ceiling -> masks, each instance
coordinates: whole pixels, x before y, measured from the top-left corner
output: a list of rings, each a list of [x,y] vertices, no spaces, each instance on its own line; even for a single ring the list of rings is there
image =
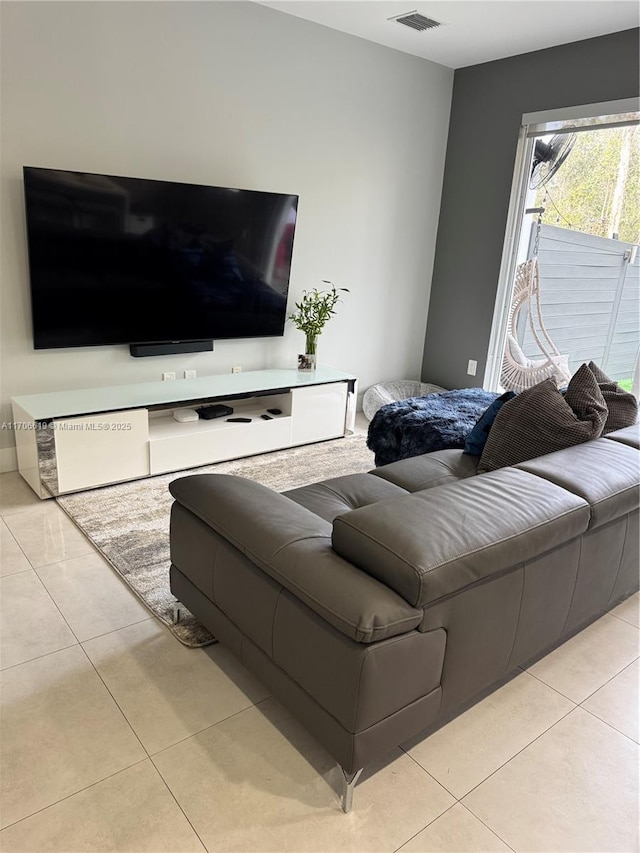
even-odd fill
[[[632,28],[639,25],[640,5],[634,0],[511,0],[404,0],[259,0],[262,5],[398,50],[453,68],[458,68]],[[440,27],[419,32],[388,18],[415,11],[441,23]]]

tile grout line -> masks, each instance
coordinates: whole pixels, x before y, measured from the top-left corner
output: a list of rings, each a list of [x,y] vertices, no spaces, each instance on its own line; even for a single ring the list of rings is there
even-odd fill
[[[103,633],[80,641],[68,622],[65,621],[76,639],[75,643],[52,650],[12,665],[2,668],[0,666],[0,672],[7,672],[21,666],[75,647],[77,645],[81,646],[85,643],[93,641],[133,626],[138,625],[150,620],[154,617],[151,615],[143,619],[111,630]],[[36,571],[33,569],[29,569],[24,572],[30,571]],[[8,575],[4,577],[11,577],[14,575]],[[23,572],[14,573],[15,574],[22,574]],[[65,617],[61,613],[62,619]]]
[[[154,616],[150,613],[147,617],[121,626],[117,628],[114,628],[97,635],[89,637],[79,641],[81,645],[87,643],[106,637],[119,631],[127,629],[151,620]]]
[[[529,670],[523,670],[523,672],[535,679],[538,682],[542,684],[546,687],[552,690],[559,696],[573,703],[575,707],[579,707],[579,703],[567,696],[563,693],[557,688],[550,685],[537,675]],[[544,658],[540,659],[544,661]]]
[[[33,568],[32,564],[20,543],[15,536],[9,525],[8,526],[1,515],[0,520],[1,526],[5,527],[8,534],[11,538],[30,566]],[[14,572],[13,575],[19,572]],[[9,575],[3,575],[4,577]]]
[[[68,800],[85,791],[89,790],[118,775],[146,761],[150,761],[150,757],[147,756],[143,758],[94,782],[89,784],[78,790],[70,793],[51,803],[38,809],[31,813],[5,826],[0,829],[0,837],[4,830],[14,827],[23,822],[29,820],[35,816],[52,808]]]
[[[3,512],[0,512],[0,518],[6,523],[6,519],[20,515],[37,512],[47,505],[48,499],[44,499],[33,505]]]
[[[514,849],[493,829],[483,820],[477,815],[473,812],[469,808],[466,804],[460,801],[460,805],[471,815],[490,831],[494,835],[513,853],[515,853]]]
[[[126,725],[133,735],[144,753],[145,757],[139,761],[134,762],[135,765],[145,760],[151,760],[151,756],[145,747],[137,733],[128,719],[108,686],[81,643],[79,644],[83,654],[96,674],[98,678],[119,712]],[[129,765],[120,771],[124,770],[133,765]]]
[[[580,704],[569,698],[527,671],[518,667],[523,675],[530,675],[537,681],[549,689],[562,698],[571,703],[573,707],[536,736],[528,743],[512,756],[492,772],[484,779],[464,794],[459,798],[451,791],[446,786],[446,785],[435,777],[408,752],[404,750],[402,746],[399,747],[407,755],[425,772],[438,784],[459,802],[462,804],[463,798],[489,778],[496,772],[507,764],[521,752],[536,741],[540,737],[577,708],[581,707]],[[459,716],[453,719],[460,719]]]
[[[437,784],[445,790],[449,794],[454,798],[457,803],[460,800],[441,782],[435,777],[422,765],[407,751],[399,744],[399,747],[405,755],[406,755],[425,773]]]
[[[30,563],[27,568],[18,570],[13,572],[10,572],[0,575],[0,582],[6,578],[13,577],[20,574],[23,574],[30,571],[35,571]]]
[[[76,642],[50,651],[11,665],[6,667],[0,667],[0,673],[7,673],[17,668],[34,662],[53,655],[76,647],[81,644],[76,640]]]
[[[69,556],[64,556],[57,560],[53,560],[40,564],[36,565],[24,550],[15,536],[9,525],[6,525],[9,531],[20,548],[25,557],[28,561],[31,568],[35,571],[39,568],[58,565],[59,563],[78,558],[85,557],[91,554],[99,553],[87,537],[83,536],[89,546],[89,550]]]
[[[638,661],[639,657],[640,656],[636,656],[630,663],[626,664],[623,668],[613,675],[599,687],[597,688],[591,693],[578,703],[580,706],[594,696],[598,692],[613,681],[616,678],[632,666]]]
[[[441,817],[446,814],[457,805],[460,803],[456,800],[457,801],[453,803],[446,809],[440,814],[435,817],[413,835],[405,841],[404,841],[402,845],[394,850],[393,853],[401,853],[402,849],[415,838],[419,835]]]
[[[181,738],[177,741],[153,752],[148,752],[150,758],[152,759],[169,750],[215,727],[220,724],[229,720],[253,708],[256,708],[264,702],[274,699],[273,695],[269,695],[260,700],[259,702],[253,703],[207,726]]]
[[[539,735],[529,744],[513,756],[506,762],[490,774],[484,780],[469,791],[459,802],[465,808],[475,817],[506,844],[502,838],[472,810],[472,808],[462,801],[481,786],[500,770],[505,767],[519,755],[527,749],[543,736],[565,719],[576,710],[579,709],[588,713],[594,718],[602,722],[610,728],[619,733],[636,746],[638,746],[637,742],[620,732],[612,726],[604,721],[578,704],[547,729]],[[513,849],[508,845],[509,849]]]
[[[25,663],[29,663],[40,658],[48,656],[57,652],[65,650],[81,644],[75,632],[61,611],[57,603],[53,598],[39,575],[35,566],[29,561],[30,565],[35,577],[42,588],[45,594],[51,602],[61,618],[75,639],[75,642],[57,649],[53,650],[42,655],[39,655],[1,670],[2,671],[7,671]]]
[[[529,670],[523,670],[541,683],[553,690],[559,695],[575,704],[576,706],[581,707],[581,704],[596,693],[612,680],[622,673],[626,669],[638,660],[637,654],[630,662],[626,663],[603,683],[597,687],[587,696],[579,701],[577,701],[563,693],[557,688],[550,685],[541,678],[533,673]]]
[[[509,851],[515,852],[511,846],[493,829],[489,826],[480,818],[476,815],[461,801],[457,800],[453,803],[441,813],[435,817],[408,839],[399,847],[394,850],[393,853],[401,853],[402,849],[419,835],[450,811],[457,805],[461,806],[469,815],[480,823],[493,835],[497,838],[507,847]]]
[[[37,565],[30,563],[34,571],[51,566],[56,566],[61,563],[74,559],[78,559],[96,553],[96,549],[91,546],[91,550],[81,553],[63,557],[59,560],[55,560]]]
[[[154,768],[173,799],[205,850],[209,852],[209,850],[176,796],[165,779],[155,760],[156,757],[180,744],[185,742],[208,730],[213,728],[219,724],[236,716],[273,698],[271,695],[248,707],[240,710],[211,725],[191,734],[171,745],[149,755],[149,758]]]
[[[69,629],[76,641],[76,643],[30,659],[25,663],[54,653],[77,645],[82,646],[82,643],[112,633],[123,628],[130,627],[126,625],[112,631],[108,631],[95,637],[88,638],[84,640],[80,640],[75,630],[65,616],[57,602],[49,590],[39,573],[38,568],[42,569],[51,566],[56,565],[60,562],[64,562],[69,559],[76,559],[74,558],[64,558],[63,560],[45,564],[37,567],[30,562],[31,568],[44,591],[51,601],[62,619]],[[140,622],[147,621],[146,618],[130,624],[139,624]],[[76,557],[81,558],[87,556],[87,554],[81,554]],[[14,666],[19,666],[19,663]]]
[[[639,628],[639,626],[625,618],[615,613],[611,610],[612,611],[604,611],[613,616],[621,621],[631,625],[634,627]],[[634,593],[626,599],[625,599],[616,606],[617,607],[629,600],[634,596],[632,595],[636,595],[639,593]]]
[[[36,508],[46,502],[44,501],[27,482],[21,474],[18,467],[0,472],[0,496],[4,490],[11,491],[11,483],[14,479],[14,489],[18,485],[18,493],[21,491],[29,497],[33,502],[24,506],[20,506],[16,509],[9,504],[8,506],[0,507],[0,518],[18,512]],[[7,479],[8,485],[4,486],[4,479]],[[18,494],[16,499],[20,500],[20,494]]]
[[[571,714],[575,712],[581,706],[574,704],[574,706],[557,720],[549,726],[526,745],[519,750],[505,762],[494,770],[483,780],[468,791],[460,800],[461,804],[465,805],[471,813],[477,816],[463,801],[471,793],[476,790],[498,772],[505,767],[519,755],[526,750]]]
[[[603,719],[593,712],[586,708],[579,706],[581,709],[600,722],[606,725],[613,731],[619,734],[624,737],[636,746],[640,746],[640,743],[630,736],[623,732],[615,726]]]
[[[36,566],[26,553],[20,544],[17,538],[6,521],[6,516],[0,516],[2,520],[34,570],[48,566],[52,566],[70,559],[86,556],[91,553],[100,553],[83,531],[77,525],[73,524],[74,529],[79,531],[82,535],[82,537],[88,544],[91,550],[77,554],[63,557],[59,560],[53,560]],[[42,510],[41,514],[47,514],[56,515],[60,513],[62,518],[73,521],[70,517],[58,503],[53,496],[51,504],[48,500],[41,500],[39,504],[32,507],[26,508],[9,514],[11,517],[19,515],[36,514],[37,511]],[[57,510],[48,509],[49,506],[53,506]]]
[[[104,632],[104,633],[89,637],[82,640],[78,637],[71,624],[67,619],[40,575],[39,570],[59,565],[60,563],[72,560],[85,558],[91,555],[96,554],[100,556],[111,569],[109,562],[93,544],[83,531],[76,524],[73,529],[77,529],[88,544],[91,550],[86,552],[69,557],[64,557],[60,560],[48,562],[36,566],[30,559],[24,551],[10,529],[7,524],[7,529],[29,563],[30,568],[36,575],[47,594],[51,599],[63,620],[76,639],[77,644],[81,644],[107,635],[117,631],[148,620],[155,614],[149,610],[149,616]],[[131,593],[131,588],[120,576],[115,573],[125,589]],[[63,514],[63,517],[68,518],[67,514],[56,504]],[[54,652],[28,659],[34,660]],[[59,651],[72,646],[67,646],[54,651]],[[13,575],[23,573],[16,571]],[[25,569],[24,572],[29,571],[29,569]],[[2,577],[9,577],[9,574]]]
[[[592,716],[608,726],[613,730],[630,740],[633,744],[639,744],[635,739],[619,729],[614,725],[597,714],[584,706],[584,701],[585,703],[624,672],[634,666],[640,658],[637,657],[625,667],[613,676],[604,684],[584,699],[578,707],[580,707]]]
[[[169,786],[153,759],[153,756],[150,756],[149,759],[155,771],[171,797],[198,839],[202,845],[203,849],[209,853],[209,850],[187,814],[174,793]]]
[[[527,675],[535,679],[538,683],[542,684],[547,688],[551,690],[558,696],[572,703],[576,707],[580,706],[578,702],[562,693],[560,690],[544,681],[539,677],[534,674],[528,669],[522,669],[522,673]],[[544,658],[540,659],[544,661]]]
[[[89,656],[82,643],[78,643],[81,649],[83,654],[96,674],[102,684],[114,703],[124,720],[143,750],[146,756],[149,758],[151,757],[134,728],[126,716],[123,710],[99,671]]]
[[[76,559],[83,559],[96,551],[86,553],[74,556],[76,557],[66,558],[62,560],[36,567],[32,567],[41,584],[55,605],[61,616],[75,637],[79,645],[108,635],[133,626],[149,620],[155,615],[150,611],[148,611],[149,615],[145,618],[134,621],[109,630],[94,636],[85,638],[81,640],[77,635],[71,624],[66,618],[60,607],[57,603],[53,595],[49,590],[39,573],[39,569],[44,569],[50,566],[56,566],[60,563]],[[130,588],[124,583],[125,588],[130,591]]]

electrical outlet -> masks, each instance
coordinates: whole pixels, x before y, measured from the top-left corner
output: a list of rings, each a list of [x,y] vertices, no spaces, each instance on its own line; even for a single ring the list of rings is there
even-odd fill
[[[242,367],[240,366],[233,366],[231,370],[232,373],[234,374],[241,373],[242,371]]]
[[[477,361],[475,360],[469,359],[468,363],[467,374],[473,376],[477,375],[476,374],[477,368]]]
[[[173,371],[169,372],[163,372],[162,377],[163,381],[168,381],[177,379],[176,378],[176,373]]]
[[[197,374],[196,370],[184,370],[184,378],[187,379],[195,379],[197,375]]]

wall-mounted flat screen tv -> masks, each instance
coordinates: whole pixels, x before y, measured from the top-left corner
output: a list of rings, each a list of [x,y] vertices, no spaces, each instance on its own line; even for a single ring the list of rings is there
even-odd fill
[[[34,344],[36,349],[121,344],[175,342],[274,336],[283,335],[298,199],[295,195],[28,167],[23,167]]]

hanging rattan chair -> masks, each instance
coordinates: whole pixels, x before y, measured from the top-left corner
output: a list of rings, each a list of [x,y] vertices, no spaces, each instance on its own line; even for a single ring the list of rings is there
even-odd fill
[[[551,339],[543,323],[541,310],[539,270],[537,258],[533,257],[518,266],[512,303],[509,314],[507,339],[506,339],[501,372],[500,383],[504,389],[519,392],[527,389],[546,379],[552,378],[559,387],[567,384],[571,377],[567,356],[560,353]],[[517,340],[517,328],[519,316],[522,310],[527,310],[527,321],[537,345],[544,357],[539,359],[530,359],[525,356]]]

